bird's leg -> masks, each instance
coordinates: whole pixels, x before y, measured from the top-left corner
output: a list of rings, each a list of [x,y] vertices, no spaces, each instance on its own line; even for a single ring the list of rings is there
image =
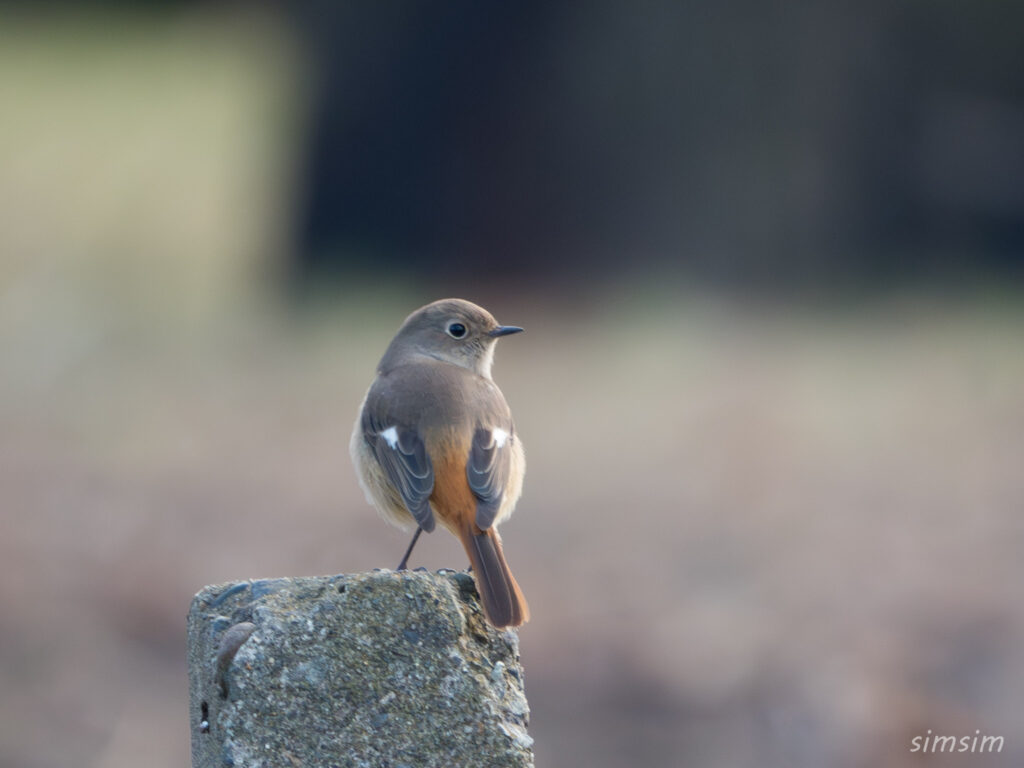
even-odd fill
[[[406,570],[407,566],[407,562],[422,531],[422,527],[417,527],[416,531],[405,553],[396,570],[401,571]]]

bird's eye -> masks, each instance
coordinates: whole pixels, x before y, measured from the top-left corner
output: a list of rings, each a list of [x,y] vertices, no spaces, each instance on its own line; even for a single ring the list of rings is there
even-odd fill
[[[467,330],[464,324],[457,322],[452,322],[447,327],[447,333],[455,339],[462,339],[466,334]]]

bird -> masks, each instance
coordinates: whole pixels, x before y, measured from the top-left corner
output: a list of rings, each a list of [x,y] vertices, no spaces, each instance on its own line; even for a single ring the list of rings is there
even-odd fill
[[[397,570],[404,570],[421,532],[433,532],[437,523],[458,538],[466,552],[486,619],[496,628],[517,627],[529,620],[529,607],[507,563],[497,527],[511,515],[521,495],[525,468],[524,450],[507,403],[491,374],[497,339],[523,331],[520,326],[500,325],[488,311],[464,299],[442,299],[421,307],[407,317],[388,346],[376,369],[376,375],[363,400],[351,434],[350,450],[361,486],[369,502],[387,521],[407,530],[416,529]]]

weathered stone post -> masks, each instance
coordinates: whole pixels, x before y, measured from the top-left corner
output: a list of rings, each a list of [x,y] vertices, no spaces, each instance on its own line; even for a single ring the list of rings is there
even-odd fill
[[[532,767],[532,741],[526,730],[529,715],[515,631],[495,631],[483,618],[472,579],[467,573],[381,572],[326,577],[261,580],[206,587],[195,596],[188,617],[188,657],[190,673],[190,713],[193,768],[350,767],[453,768],[459,766]]]

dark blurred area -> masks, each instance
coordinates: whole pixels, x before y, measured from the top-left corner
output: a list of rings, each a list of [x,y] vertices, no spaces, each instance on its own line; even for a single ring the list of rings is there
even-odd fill
[[[315,73],[305,164],[304,207],[297,218],[298,257],[302,274],[389,262],[442,281],[473,274],[524,280],[555,277],[570,285],[582,268],[590,275],[670,268],[714,284],[798,288],[882,280],[1021,274],[1024,228],[1024,7],[1011,4],[938,2],[770,3],[735,0],[722,3],[483,4],[458,1],[442,5],[306,3],[292,6]]]
[[[529,461],[523,500],[501,534],[534,616],[520,633],[538,765],[894,768],[976,764],[980,756],[911,752],[916,736],[1004,736],[999,764],[1024,765],[1018,715],[1024,708],[1024,517],[1024,274],[1024,5],[998,2],[469,4],[458,3],[0,3],[0,768],[181,766],[189,760],[183,623],[190,597],[204,585],[249,578],[362,571],[394,564],[408,541],[367,506],[347,457],[350,427],[383,348],[408,312],[436,298],[460,294],[528,332],[500,342],[494,372],[517,418]],[[423,536],[413,566],[463,568],[465,558],[451,537]]]

